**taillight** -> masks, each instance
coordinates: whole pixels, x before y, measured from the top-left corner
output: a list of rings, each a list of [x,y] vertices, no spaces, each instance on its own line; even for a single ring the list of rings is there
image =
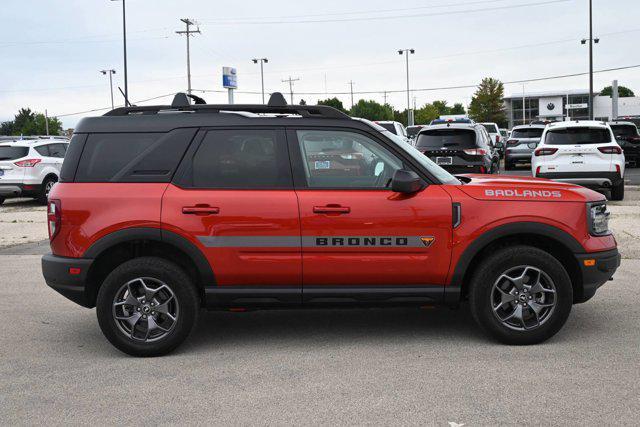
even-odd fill
[[[42,159],[26,159],[28,160],[24,160],[16,162],[14,164],[19,167],[33,167],[42,161],[40,160]]]
[[[508,140],[507,143],[507,145],[517,145],[519,142],[519,140]]]
[[[557,148],[539,148],[534,151],[535,156],[542,156],[551,155],[555,154],[558,150]]]
[[[622,153],[622,149],[618,146],[608,146],[604,147],[598,147],[599,151],[605,154],[620,154]]]
[[[47,215],[48,223],[49,239],[52,240],[58,233],[60,229],[61,221],[61,205],[60,200],[51,200],[48,202]]]
[[[464,153],[470,155],[483,156],[487,154],[488,153],[487,150],[483,149],[463,149]]]
[[[499,143],[501,138],[500,139],[500,135],[496,135],[496,143]]]
[[[535,176],[539,175],[541,170],[541,166],[537,166]]]

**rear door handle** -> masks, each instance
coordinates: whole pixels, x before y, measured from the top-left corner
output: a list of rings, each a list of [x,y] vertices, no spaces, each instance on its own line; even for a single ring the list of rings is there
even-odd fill
[[[205,215],[209,215],[218,214],[220,210],[218,207],[204,206],[186,206],[182,208],[182,214]]]
[[[350,207],[345,207],[338,205],[328,205],[324,206],[313,206],[313,213],[326,214],[346,214],[350,213]]]

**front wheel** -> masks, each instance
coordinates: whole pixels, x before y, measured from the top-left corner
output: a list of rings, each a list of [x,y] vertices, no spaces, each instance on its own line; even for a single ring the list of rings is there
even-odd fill
[[[99,324],[104,335],[118,349],[128,354],[136,356],[159,356],[170,352],[180,345],[187,337],[195,324],[200,305],[197,291],[190,277],[176,264],[161,258],[143,257],[125,262],[110,273],[98,291],[96,307]]]
[[[497,251],[482,261],[472,280],[469,297],[472,315],[481,328],[495,339],[506,344],[524,345],[540,343],[555,335],[565,323],[571,310],[573,301],[573,292],[570,278],[560,262],[546,252],[531,246],[510,246]]]

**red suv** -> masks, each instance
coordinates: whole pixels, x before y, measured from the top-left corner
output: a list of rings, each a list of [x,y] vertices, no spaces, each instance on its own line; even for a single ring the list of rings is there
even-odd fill
[[[59,180],[49,196],[48,219],[52,253],[42,257],[43,274],[48,285],[83,307],[95,307],[102,332],[119,350],[138,356],[161,355],[177,347],[189,334],[201,308],[233,310],[268,308],[458,305],[467,300],[478,324],[494,338],[509,344],[536,344],[554,335],[564,325],[573,304],[587,301],[613,274],[621,261],[609,228],[605,197],[579,186],[532,178],[477,175],[452,176],[397,136],[370,122],[351,118],[326,106],[287,106],[281,95],[275,94],[268,105],[192,105],[184,94],[178,94],[172,105],[121,108],[80,122],[72,139]]]

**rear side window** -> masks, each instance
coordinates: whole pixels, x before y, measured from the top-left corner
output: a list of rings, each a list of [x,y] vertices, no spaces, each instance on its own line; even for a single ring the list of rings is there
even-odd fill
[[[610,131],[606,128],[572,127],[563,129],[549,130],[546,135],[545,144],[549,145],[596,144],[607,143],[611,142],[611,138]]]
[[[51,157],[60,158],[64,158],[66,152],[67,144],[64,144],[60,143],[58,144],[51,144],[48,146],[49,150],[49,156]]]
[[[49,152],[49,145],[42,145],[44,146],[34,147],[34,149],[42,156],[47,157],[50,155]]]
[[[543,135],[544,128],[523,128],[521,129],[514,129],[512,133],[511,138],[539,138]]]
[[[433,149],[442,149],[443,147],[452,148],[471,148],[476,146],[476,134],[474,130],[468,129],[436,129],[423,131],[419,135],[415,146],[420,149],[424,149],[428,148]]]
[[[13,160],[21,158],[27,156],[29,149],[28,147],[0,146],[0,161],[7,160]]]
[[[636,127],[632,125],[611,125],[611,128],[613,132],[616,137],[631,137],[638,136],[638,132]]]
[[[483,124],[482,126],[486,129],[488,133],[499,133],[499,131],[496,125],[494,124]]]
[[[128,133],[90,134],[85,143],[75,177],[75,182],[169,182],[187,147],[195,134],[196,129],[180,129],[165,133]]]
[[[272,188],[292,188],[291,170],[286,143],[282,131],[269,129],[252,129],[250,130],[212,130],[207,133],[192,160],[191,170],[187,172],[187,183],[194,187],[203,188],[234,188],[249,189]]]

